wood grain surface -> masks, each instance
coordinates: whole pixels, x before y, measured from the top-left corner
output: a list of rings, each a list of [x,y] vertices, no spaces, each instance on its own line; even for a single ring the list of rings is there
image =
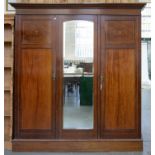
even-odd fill
[[[140,111],[139,113],[140,106],[140,102],[139,98],[141,98],[137,90],[138,82],[138,78],[139,72],[137,72],[139,67],[138,60],[141,58],[136,55],[139,51],[138,44],[139,46],[138,39],[140,34],[136,32],[138,32],[139,18],[135,17],[124,16],[119,16],[115,17],[111,16],[102,16],[101,23],[101,36],[102,58],[104,62],[101,68],[104,79],[104,87],[102,91],[101,102],[101,123],[102,129],[101,133],[102,137],[107,138],[140,138],[141,133],[140,132],[141,125],[140,124]]]
[[[20,107],[22,111],[21,114],[21,129],[50,129],[51,127],[52,113],[52,105],[51,107],[52,101],[51,95],[52,93],[52,79],[51,81],[52,73],[52,57],[51,50],[46,49],[25,49],[21,51],[22,55],[21,56],[22,61],[21,68],[21,103]]]

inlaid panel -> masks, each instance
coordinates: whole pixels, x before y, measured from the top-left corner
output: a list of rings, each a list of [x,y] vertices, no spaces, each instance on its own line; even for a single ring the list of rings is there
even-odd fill
[[[22,61],[21,66],[21,100],[20,104],[21,114],[20,120],[21,118],[21,128],[24,129],[49,129],[52,127],[53,113],[53,108],[52,104],[53,104],[52,95],[53,91],[52,88],[53,86],[51,76],[52,78],[52,53],[50,49],[24,49],[20,52],[22,52],[21,57]]]
[[[51,38],[52,32],[51,34],[52,28],[51,21],[49,20],[43,19],[39,19],[35,18],[37,19],[23,19],[22,24],[22,44],[33,44],[46,45],[51,44]]]
[[[120,44],[127,43],[133,43],[134,41],[134,21],[108,21],[106,25],[106,36],[107,42],[112,43],[122,43]]]
[[[134,18],[122,17],[115,18],[113,17],[105,18],[102,16],[102,33],[105,33],[101,35],[105,35],[105,43],[108,45],[130,45],[135,43],[135,20]]]

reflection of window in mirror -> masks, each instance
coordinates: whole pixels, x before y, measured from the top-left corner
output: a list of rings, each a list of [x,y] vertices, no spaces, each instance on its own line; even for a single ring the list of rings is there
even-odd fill
[[[93,72],[94,50],[94,23],[90,21],[76,20],[72,20],[74,21],[67,21],[63,23],[63,51],[64,67],[63,71],[64,79],[63,91],[64,95],[63,118],[63,128],[66,129],[92,129],[93,127]]]
[[[93,40],[94,42],[93,37],[93,22],[85,21],[81,21],[79,20],[78,22],[74,21],[65,22],[64,25],[64,45],[63,43],[64,51],[64,56],[66,60],[72,59],[77,60],[82,60],[85,58],[86,61],[93,61],[93,45],[94,47]]]

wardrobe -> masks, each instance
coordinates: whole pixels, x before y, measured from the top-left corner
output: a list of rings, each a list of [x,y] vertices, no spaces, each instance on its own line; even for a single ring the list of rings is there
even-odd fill
[[[14,78],[13,117],[13,128],[12,143],[14,151],[68,151],[72,152],[77,151],[142,151],[143,145],[141,134],[141,10],[145,5],[145,3],[90,3],[68,4],[56,4],[24,3],[10,3],[16,10],[15,25]]]

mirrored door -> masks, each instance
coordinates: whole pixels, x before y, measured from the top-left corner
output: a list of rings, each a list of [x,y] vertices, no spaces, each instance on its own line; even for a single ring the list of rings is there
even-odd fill
[[[62,54],[61,73],[62,78],[61,85],[62,96],[61,103],[61,115],[60,113],[61,119],[61,137],[68,138],[91,138],[96,137],[97,126],[96,101],[97,94],[96,91],[97,83],[96,79],[97,73],[97,60],[96,53],[97,55],[96,44],[97,45],[95,27],[96,29],[96,18],[93,16],[80,16],[76,17],[62,17],[60,26],[62,39],[61,44],[61,48],[60,53]]]
[[[63,24],[63,129],[93,129],[93,93],[94,61],[94,23],[91,21],[75,20],[70,21],[65,21]]]

